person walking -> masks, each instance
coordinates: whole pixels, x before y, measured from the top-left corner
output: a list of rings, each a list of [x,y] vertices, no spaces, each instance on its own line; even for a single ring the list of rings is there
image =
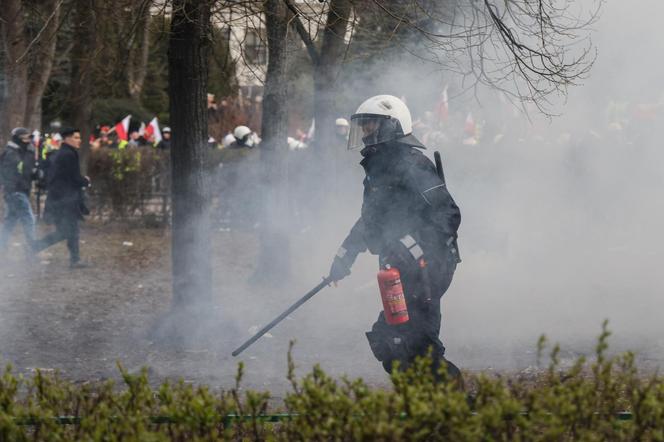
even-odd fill
[[[26,253],[29,258],[33,256],[32,249],[34,241],[34,235],[35,219],[30,202],[30,195],[32,187],[32,182],[36,177],[36,151],[31,142],[31,134],[27,128],[17,127],[12,130],[11,138],[0,157],[0,176],[4,192],[5,208],[5,218],[0,235],[0,248],[1,252],[6,252],[8,241],[17,222],[22,225],[26,243]]]
[[[34,251],[38,252],[62,240],[66,240],[70,256],[70,268],[81,268],[89,266],[81,261],[79,247],[79,223],[88,212],[84,202],[83,189],[90,185],[90,178],[81,176],[78,150],[81,144],[81,135],[79,129],[67,128],[60,132],[63,139],[62,147],[54,154],[51,162],[47,179],[48,193],[45,206],[45,219],[47,223],[55,223],[56,230],[43,238],[35,242]]]

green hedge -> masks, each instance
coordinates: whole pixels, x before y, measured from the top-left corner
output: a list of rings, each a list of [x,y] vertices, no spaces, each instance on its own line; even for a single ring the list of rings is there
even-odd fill
[[[170,169],[169,152],[160,151],[151,147],[143,147],[122,150],[104,148],[90,152],[88,159],[88,172],[93,184],[91,191],[96,197],[91,207],[93,214],[108,213],[112,219],[125,219],[141,214],[145,211],[145,204],[154,197],[163,194],[167,194],[170,190]]]
[[[99,385],[75,385],[39,372],[28,379],[13,374],[8,367],[0,381],[0,440],[132,440],[149,441],[172,440],[281,440],[285,441],[328,440],[350,441],[365,440],[453,440],[664,440],[664,383],[661,378],[640,376],[630,353],[610,358],[606,356],[608,331],[599,338],[596,356],[591,363],[581,357],[571,369],[561,369],[558,359],[558,347],[553,348],[550,365],[531,378],[467,375],[469,390],[464,392],[451,383],[435,384],[427,359],[420,360],[408,372],[396,372],[392,377],[393,389],[373,389],[360,379],[333,379],[317,366],[300,380],[294,376],[293,360],[289,357],[288,375],[292,388],[280,408],[270,409],[270,393],[240,390],[243,366],[239,364],[236,387],[226,392],[214,392],[204,386],[164,383],[156,392],[148,385],[147,370],[133,376],[120,367],[124,383],[120,389],[110,381]],[[620,415],[624,411],[632,412],[629,420]]]

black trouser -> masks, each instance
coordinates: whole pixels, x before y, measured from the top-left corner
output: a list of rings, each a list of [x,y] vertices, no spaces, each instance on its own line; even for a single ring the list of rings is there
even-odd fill
[[[74,213],[66,212],[55,217],[55,224],[56,230],[38,241],[36,243],[35,251],[37,252],[49,247],[54,244],[63,240],[67,240],[67,246],[70,256],[70,262],[73,263],[80,261],[79,242],[79,215]]]
[[[388,373],[392,370],[393,362],[398,360],[401,368],[406,368],[414,361],[417,356],[425,356],[431,349],[432,355],[433,369],[437,371],[438,366],[444,361],[445,348],[439,337],[441,322],[440,302],[443,295],[450,286],[456,266],[456,255],[450,255],[438,260],[430,260],[428,264],[428,284],[420,268],[416,266],[401,266],[411,268],[399,268],[410,320],[404,324],[390,325],[385,321],[384,312],[380,313],[378,318],[367,335],[372,351]],[[448,372],[455,377],[459,371],[452,365],[448,365]],[[427,284],[430,289],[431,299],[428,300]]]

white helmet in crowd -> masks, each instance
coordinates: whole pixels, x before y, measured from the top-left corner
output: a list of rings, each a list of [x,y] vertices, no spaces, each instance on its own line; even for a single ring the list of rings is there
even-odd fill
[[[356,149],[392,141],[397,141],[404,144],[424,149],[423,144],[412,135],[412,119],[409,109],[401,99],[390,95],[378,95],[368,99],[362,103],[351,117],[351,124],[348,149]]]
[[[253,136],[253,132],[246,126],[241,126],[236,127],[233,132],[233,136],[234,136],[238,144],[249,147],[253,147],[255,140]]]
[[[307,144],[292,137],[287,137],[287,143],[289,150],[293,151],[295,150],[299,150],[308,148]]]
[[[344,118],[337,118],[335,121],[335,126],[342,127],[349,127],[349,122]]]
[[[231,133],[229,133],[225,135],[222,140],[222,146],[225,148],[227,148],[236,141],[235,136]]]

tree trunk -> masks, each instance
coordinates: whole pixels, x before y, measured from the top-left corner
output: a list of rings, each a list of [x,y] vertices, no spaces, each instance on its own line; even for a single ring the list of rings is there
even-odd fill
[[[24,120],[26,121],[28,127],[35,129],[42,129],[41,106],[41,102],[45,88],[51,75],[56,50],[57,32],[60,22],[60,7],[57,0],[47,0],[41,6],[41,12],[48,22],[44,24],[45,28],[33,54],[31,55],[29,87],[27,93],[27,100]]]
[[[87,159],[89,151],[89,139],[92,128],[92,92],[93,86],[92,82],[93,56],[96,41],[95,0],[77,0],[73,26],[75,36],[72,51],[71,63],[72,63],[70,105],[72,109],[72,124],[81,131],[82,142],[81,149],[81,167],[84,174],[87,169]]]
[[[324,171],[318,179],[310,181],[318,183],[319,203],[323,205],[320,209],[330,208],[334,210],[339,201],[340,192],[339,185],[339,176],[340,159],[343,152],[338,151],[339,145],[335,138],[335,119],[339,117],[336,102],[337,91],[342,59],[347,45],[344,39],[347,31],[352,6],[349,0],[331,0],[323,34],[323,39],[318,61],[314,66],[313,74],[314,80],[315,147],[318,160],[323,166]]]
[[[338,115],[335,99],[337,90],[338,77],[344,52],[346,48],[345,36],[347,31],[352,6],[350,0],[331,0],[323,34],[323,39],[318,62],[314,67],[314,115],[316,123],[315,134],[317,147],[322,156],[323,160],[332,165],[334,160],[333,152],[328,147],[334,145],[334,122]]]
[[[267,0],[264,4],[265,9],[268,47],[268,62],[263,100],[261,132],[264,141],[260,144],[262,173],[264,183],[261,194],[266,198],[262,206],[262,215],[260,237],[260,252],[256,272],[253,279],[255,282],[272,284],[288,282],[290,275],[290,264],[289,225],[286,156],[287,152],[288,118],[287,106],[288,100],[287,88],[288,50],[287,33],[288,23],[286,7],[282,0]]]
[[[5,78],[7,85],[8,94],[4,102],[3,109],[0,109],[0,136],[4,137],[12,128],[25,125],[24,119],[28,86],[28,64],[19,60],[26,53],[27,47],[25,30],[24,9],[21,0],[4,0],[0,9],[0,36],[4,46],[4,58]]]
[[[210,193],[208,178],[204,170],[206,156],[209,150],[207,146],[207,116],[206,101],[208,74],[207,67],[210,36],[210,4],[203,0],[174,0],[168,55],[169,75],[170,119],[172,131],[172,147],[171,151],[172,173],[172,257],[173,292],[172,311],[198,310],[210,305],[212,300],[212,287],[211,248],[210,243],[211,231],[209,207]]]

